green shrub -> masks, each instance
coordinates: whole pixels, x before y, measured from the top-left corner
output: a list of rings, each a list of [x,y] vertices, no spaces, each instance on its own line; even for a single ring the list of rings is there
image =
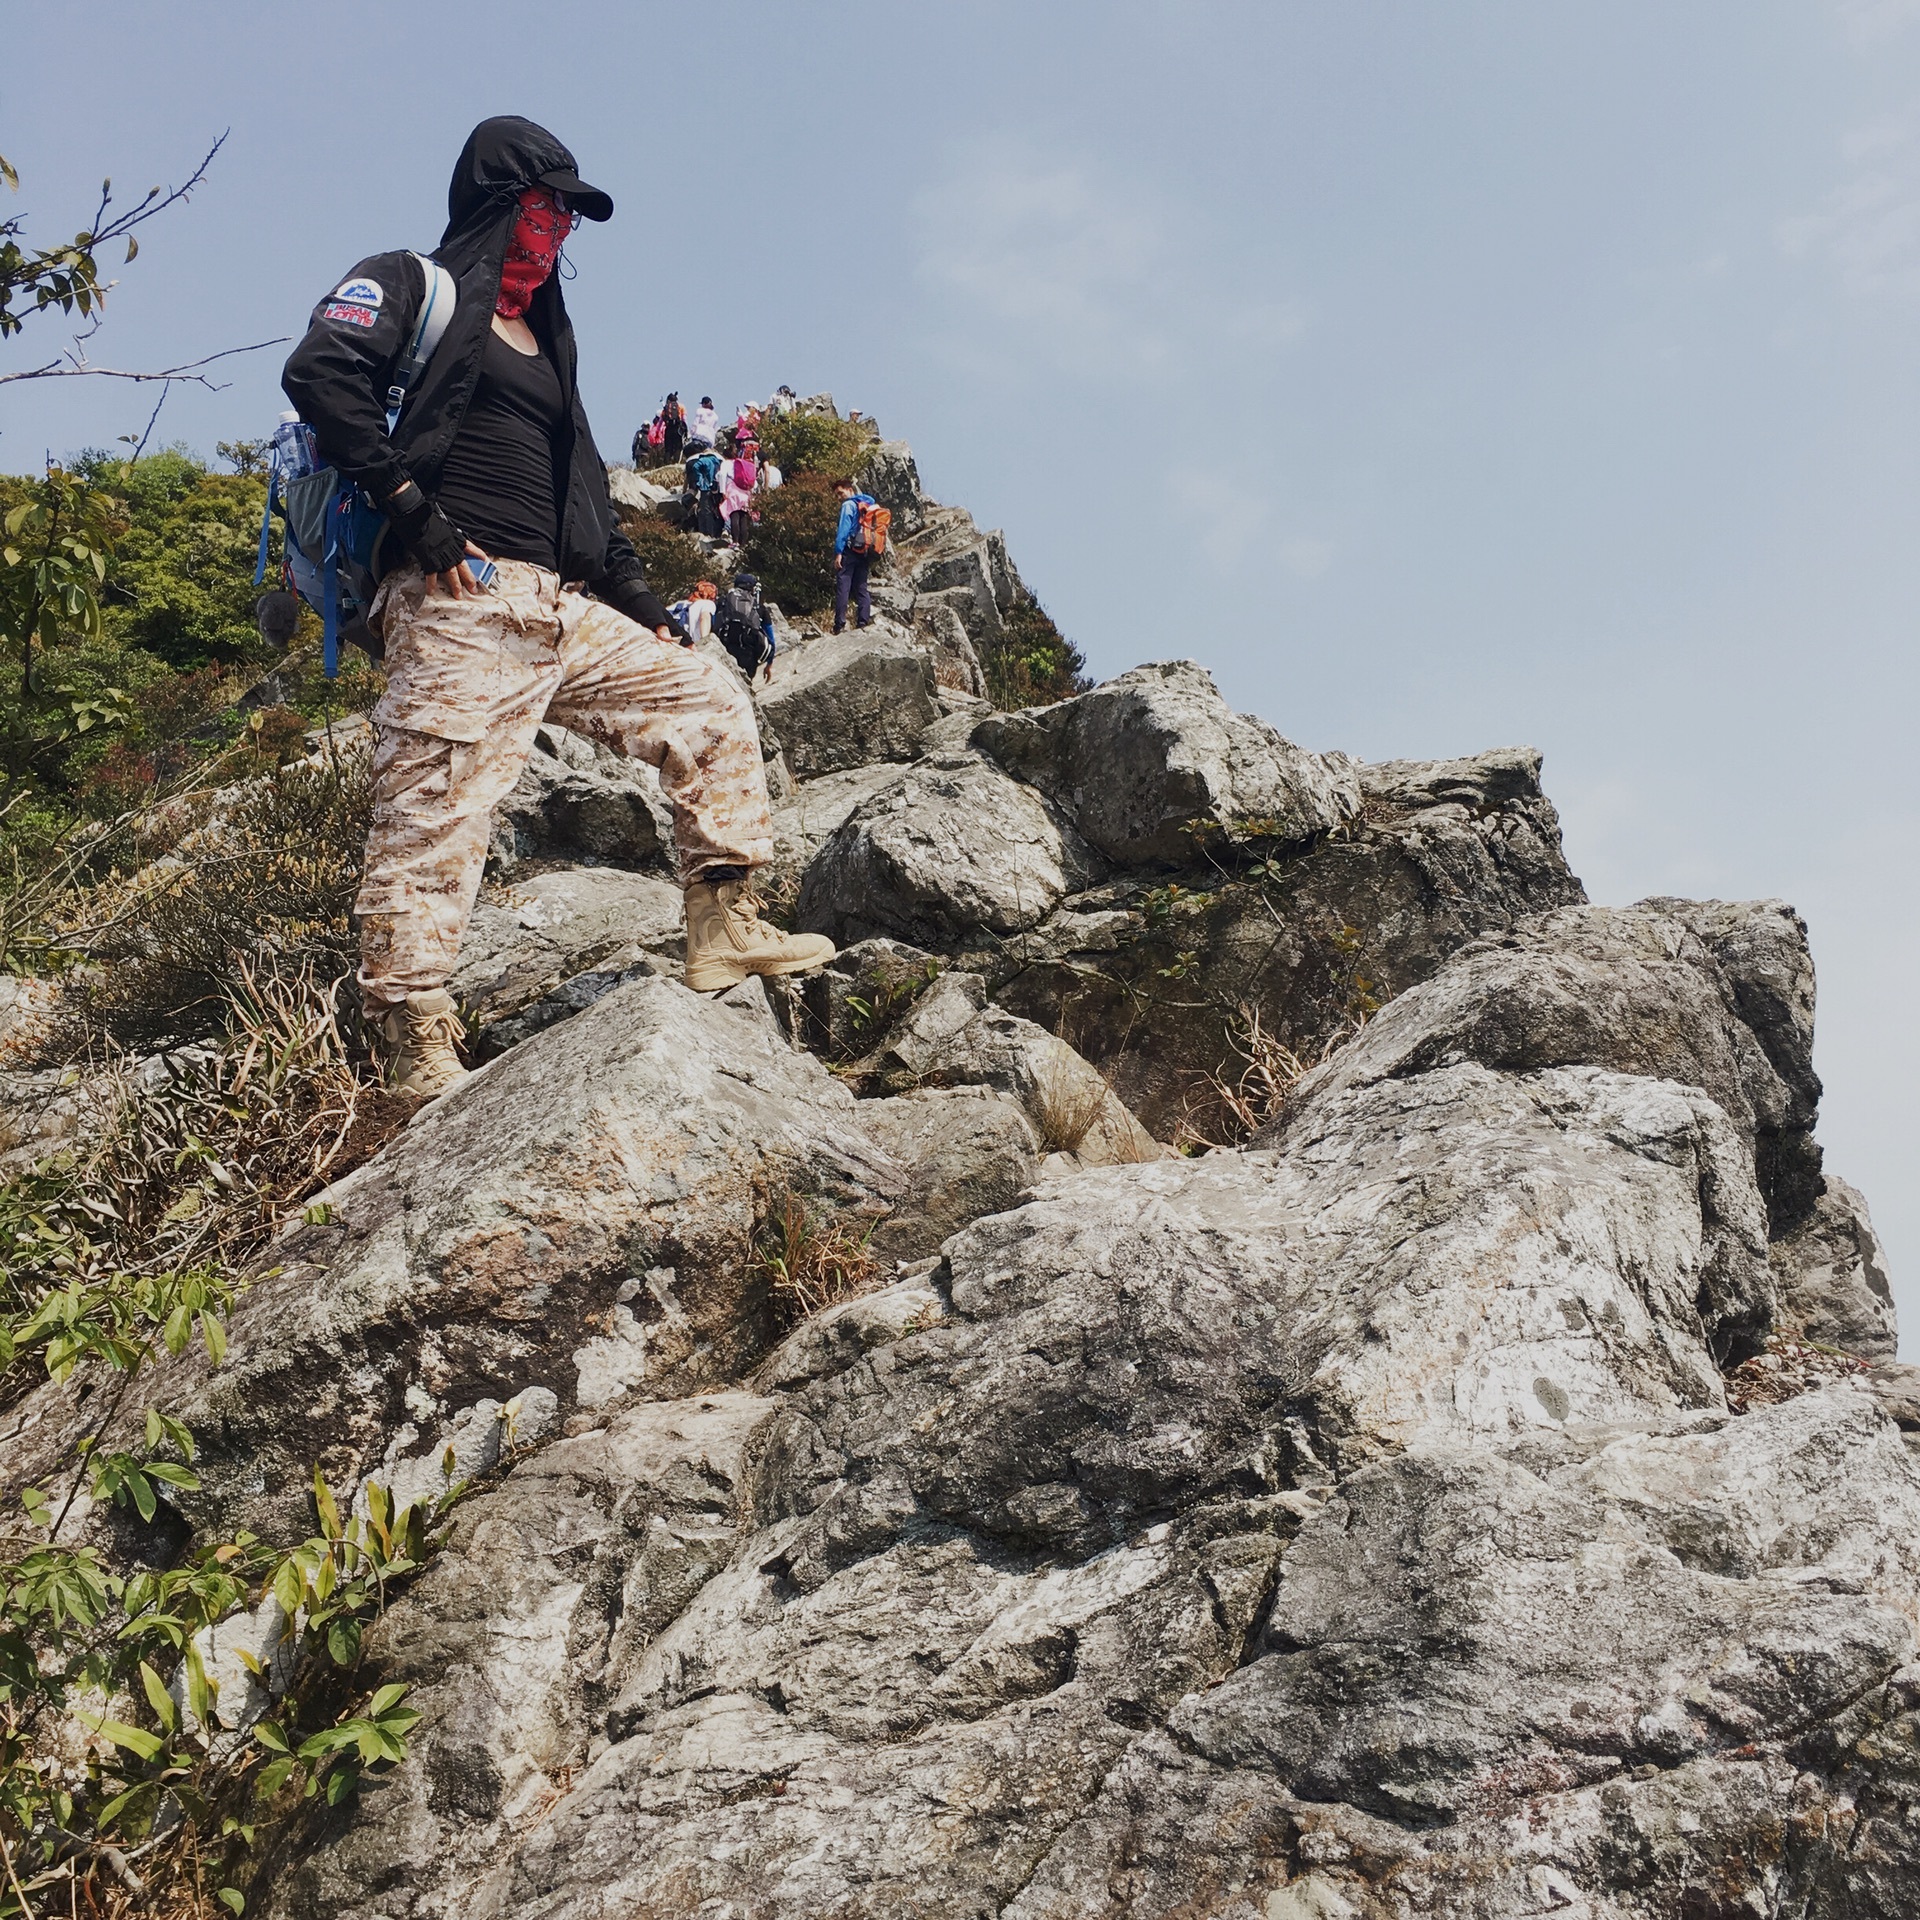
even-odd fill
[[[669,603],[685,595],[698,580],[705,579],[721,585],[716,576],[716,563],[696,539],[669,524],[666,520],[650,513],[634,512],[623,516],[622,526],[646,569],[648,583],[663,602]]]
[[[1051,703],[1085,690],[1091,684],[1085,674],[1085,659],[1031,594],[1023,594],[1003,618],[1003,638],[980,649],[982,668],[993,703],[1004,711]]]
[[[191,670],[213,662],[262,664],[273,656],[259,638],[252,609],[259,590],[252,584],[266,483],[258,474],[217,474],[183,448],[175,446],[132,463],[95,453],[81,457],[75,471],[122,501],[129,525],[117,545],[101,597],[107,635],[123,648],[138,648],[176,669]],[[278,520],[269,565],[278,565]]]
[[[871,422],[849,422],[830,414],[797,412],[763,418],[760,445],[762,456],[777,465],[786,479],[802,475],[817,475],[829,482],[859,478],[877,436]]]
[[[760,519],[749,535],[745,551],[746,561],[759,576],[766,596],[789,614],[813,614],[831,606],[834,595],[833,545],[840,504],[833,480],[819,473],[801,473],[774,491],[760,495]]]

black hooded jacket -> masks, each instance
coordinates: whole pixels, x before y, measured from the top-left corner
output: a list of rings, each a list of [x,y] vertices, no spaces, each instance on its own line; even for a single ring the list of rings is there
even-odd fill
[[[315,309],[307,332],[285,366],[282,388],[315,433],[322,458],[382,501],[411,477],[431,499],[476,387],[520,192],[551,172],[575,172],[573,155],[551,133],[520,117],[500,117],[480,123],[466,143],[449,184],[449,223],[433,257],[455,277],[459,295],[452,321],[388,436],[385,395],[418,316],[425,288],[419,263],[404,250],[368,256]],[[556,471],[564,477],[564,497],[559,504],[560,573],[649,627],[674,624],[646,583],[643,565],[616,522],[603,467],[578,393],[575,340],[556,272],[536,291],[526,317],[560,377],[570,423],[556,452]]]

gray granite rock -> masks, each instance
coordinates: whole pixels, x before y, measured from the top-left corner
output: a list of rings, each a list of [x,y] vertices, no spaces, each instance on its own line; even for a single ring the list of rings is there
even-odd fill
[[[543,725],[520,779],[495,811],[489,845],[489,870],[509,877],[525,861],[552,858],[592,858],[634,868],[671,872],[672,812],[652,771],[561,727]]]
[[[1886,1257],[1871,1222],[1864,1196],[1845,1182],[1827,1174],[1820,1199],[1806,1218],[1773,1242],[1769,1252],[1780,1296],[1780,1322],[1808,1339],[1871,1358],[1892,1359],[1899,1345]]]
[[[974,731],[973,744],[1016,777],[1046,792],[1098,852],[1123,866],[1178,867],[1196,859],[1195,829],[1286,843],[1302,842],[1354,818],[1361,808],[1357,767],[1346,756],[1306,753],[1259,720],[1232,712],[1203,668],[1188,660],[1141,666],[1082,695],[1047,706],[989,718]]]
[[[923,732],[939,717],[937,662],[912,630],[877,621],[873,626],[811,640],[804,648],[777,658],[771,681],[756,691],[760,710],[780,740],[788,768],[801,783],[853,767],[912,758]]]
[[[1004,936],[1030,928],[1097,875],[1095,857],[1042,796],[976,756],[960,755],[923,761],[855,807],[808,867],[797,911],[801,924],[845,942],[886,934],[932,949],[981,933]]]
[[[540,1000],[574,977],[592,970],[626,966],[648,956],[677,964],[684,946],[683,898],[679,885],[662,877],[608,867],[554,868],[496,889],[476,904],[449,988],[478,1024],[487,1026]]]
[[[1741,1013],[1739,999],[1722,964],[1684,922],[1663,911],[1585,906],[1529,917],[1459,953],[1433,977],[1399,996],[1374,1018],[1360,1037],[1297,1086],[1291,1105],[1308,1109],[1324,1094],[1467,1059],[1510,1071],[1581,1063],[1686,1082],[1705,1090],[1733,1120],[1748,1144],[1777,1229],[1793,1219],[1799,1184],[1782,1193],[1772,1178],[1782,1166],[1797,1167],[1811,1148],[1798,1146],[1808,1118]]]

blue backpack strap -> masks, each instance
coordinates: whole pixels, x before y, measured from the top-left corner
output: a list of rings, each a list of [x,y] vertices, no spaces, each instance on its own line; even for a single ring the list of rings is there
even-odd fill
[[[339,591],[339,571],[341,546],[341,522],[350,505],[350,489],[344,481],[326,518],[326,531],[322,563],[323,585],[323,664],[325,676],[330,680],[338,675]]]
[[[278,482],[278,465],[277,460],[270,469],[259,538],[257,565],[253,583],[256,587],[262,584],[265,576],[269,555],[269,540],[271,516],[274,504]]]

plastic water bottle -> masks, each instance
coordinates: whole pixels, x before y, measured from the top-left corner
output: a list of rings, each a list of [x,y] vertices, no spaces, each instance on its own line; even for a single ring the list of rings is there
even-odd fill
[[[303,423],[297,411],[288,410],[281,413],[272,438],[272,448],[275,465],[283,483],[312,472],[317,464],[317,451],[310,428]]]

